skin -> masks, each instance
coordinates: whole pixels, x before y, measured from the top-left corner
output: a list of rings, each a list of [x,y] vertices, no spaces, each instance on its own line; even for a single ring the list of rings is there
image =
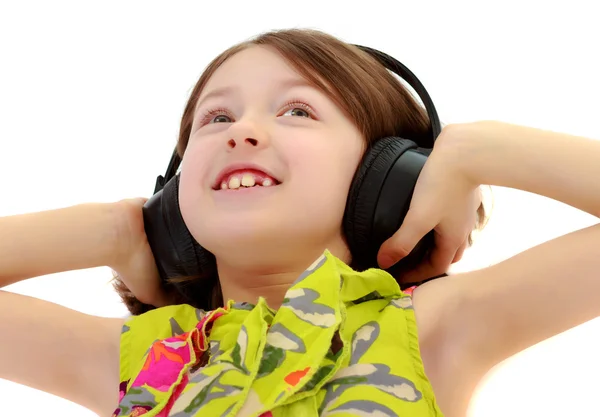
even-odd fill
[[[201,126],[202,116],[196,120],[183,162],[180,195],[183,216],[195,238],[216,255],[225,298],[251,302],[264,295],[273,309],[280,304],[287,287],[326,247],[343,260],[350,259],[340,229],[349,184],[365,144],[349,120],[324,96],[309,87],[281,88],[281,79],[299,77],[270,49],[252,48],[235,56],[215,72],[204,94],[226,86],[236,87],[235,94],[200,103],[198,113],[213,106],[229,108],[227,117],[210,118],[218,123]],[[545,243],[491,267],[428,282],[413,293],[423,363],[441,409],[447,417],[464,416],[475,387],[492,367],[519,351],[600,315],[599,245],[600,224]],[[463,225],[472,215],[477,187],[484,184],[515,188],[552,198],[600,217],[600,143],[583,138],[495,122],[478,122],[445,127],[419,179],[405,224],[388,242],[386,251],[397,259],[432,228],[449,243],[447,253],[457,253],[464,239]],[[103,415],[110,415],[118,402],[120,331],[125,320],[94,317],[31,297],[0,291],[0,340],[12,341],[0,344],[0,377],[69,399]],[[0,286],[41,275],[106,265],[120,272],[133,292],[147,284],[151,254],[144,237],[140,211],[143,201],[134,199],[114,204],[85,204],[52,211],[0,218]],[[251,160],[270,169],[282,183],[262,194],[249,193],[226,198],[211,189],[216,175],[229,163]],[[319,115],[314,119],[283,105],[291,98],[306,101]]]
[[[222,65],[209,80],[199,100],[188,146],[183,158],[180,185],[180,204],[182,215],[195,239],[215,255],[224,298],[254,302],[262,295],[272,308],[278,308],[288,287],[327,247],[339,259],[350,261],[349,250],[342,236],[342,220],[351,180],[364,151],[365,142],[357,128],[327,96],[307,83],[275,52],[264,47],[253,47],[238,53]],[[218,174],[227,165],[238,162],[257,163],[272,173],[281,184],[245,193],[211,189]],[[224,88],[231,88],[231,92],[216,96],[212,94]],[[286,82],[300,83],[290,88]],[[219,110],[204,117],[215,108]]]

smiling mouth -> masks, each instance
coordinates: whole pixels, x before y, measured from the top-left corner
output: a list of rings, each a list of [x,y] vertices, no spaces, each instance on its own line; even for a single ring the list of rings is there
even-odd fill
[[[271,187],[279,185],[280,182],[264,173],[256,170],[245,170],[241,171],[236,171],[226,175],[214,189],[217,190],[238,190],[259,187]]]

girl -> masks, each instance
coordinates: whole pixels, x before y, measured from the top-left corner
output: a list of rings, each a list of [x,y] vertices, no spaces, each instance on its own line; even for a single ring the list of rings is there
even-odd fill
[[[182,293],[190,302],[184,303],[160,281],[144,231],[141,198],[106,204],[89,204],[0,219],[0,286],[35,276],[105,265],[118,272],[117,287],[132,312],[141,314],[127,320],[92,317],[40,300],[0,291],[0,376],[74,401],[107,416],[285,416],[350,415],[463,416],[475,386],[490,368],[517,352],[600,314],[597,246],[600,241],[600,226],[591,227],[541,245],[487,269],[432,280],[415,288],[408,283],[434,276],[460,258],[481,213],[478,187],[485,184],[516,188],[559,200],[596,216],[600,215],[600,142],[496,122],[482,122],[445,126],[420,176],[407,218],[399,231],[382,246],[379,265],[384,268],[406,256],[422,237],[433,230],[437,241],[429,256],[397,280],[379,268],[356,272],[341,227],[349,187],[366,147],[378,138],[394,135],[424,141],[428,125],[423,111],[389,72],[368,55],[330,36],[314,31],[291,30],[268,33],[228,50],[212,62],[194,88],[183,116],[178,149],[183,156],[178,198],[181,214],[193,238],[215,256],[215,276],[186,280],[204,286],[202,293]]]

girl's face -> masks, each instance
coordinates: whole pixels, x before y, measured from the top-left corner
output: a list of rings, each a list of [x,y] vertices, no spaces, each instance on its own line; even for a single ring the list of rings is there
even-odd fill
[[[310,85],[275,51],[267,47],[255,46],[235,54],[218,68],[206,85],[198,101],[189,142],[181,165],[180,190],[180,208],[187,226],[196,240],[219,259],[242,266],[278,263],[304,256],[315,258],[326,248],[341,258],[347,258],[347,248],[342,237],[342,222],[348,191],[354,174],[364,152],[365,142],[359,131],[328,96]]]

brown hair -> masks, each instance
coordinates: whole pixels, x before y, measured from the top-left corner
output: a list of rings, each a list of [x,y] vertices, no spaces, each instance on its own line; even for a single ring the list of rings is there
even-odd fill
[[[190,135],[195,107],[202,90],[216,69],[235,54],[251,46],[265,46],[275,49],[302,76],[332,99],[362,133],[368,145],[379,138],[397,136],[410,139],[421,145],[430,142],[431,132],[427,113],[395,76],[372,56],[358,48],[320,31],[301,29],[288,29],[268,32],[229,48],[213,60],[207,67],[192,90],[181,120],[177,148],[179,155],[183,157]],[[216,270],[210,274],[216,276],[189,279],[204,279],[212,296],[209,302],[191,302],[195,307],[207,310],[214,309],[222,302]],[[115,288],[132,314],[140,314],[153,308],[139,302],[118,277],[115,277]],[[484,224],[485,210],[482,204],[477,211],[477,223],[473,229],[480,229]],[[177,304],[185,301],[174,292],[173,303]],[[194,293],[185,298],[194,300]],[[177,282],[186,281],[178,277]],[[196,299],[207,299],[205,295]],[[470,235],[469,246],[473,242]]]

